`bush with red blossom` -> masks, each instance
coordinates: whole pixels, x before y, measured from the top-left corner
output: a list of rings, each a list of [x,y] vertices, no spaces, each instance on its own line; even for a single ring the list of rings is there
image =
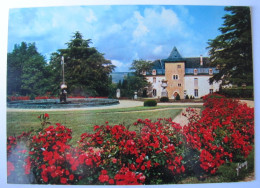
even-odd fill
[[[158,119],[155,123],[148,119],[139,119],[132,126],[127,128],[122,125],[111,126],[107,121],[103,126],[95,125],[93,133],[83,133],[75,146],[70,145],[72,131],[61,124],[51,125],[48,113],[43,114],[38,117],[41,121],[42,128],[37,131],[26,133],[16,137],[10,136],[7,141],[7,174],[9,183],[65,184],[111,185],[131,185],[176,183],[184,177],[194,174],[200,178],[207,174],[215,174],[220,166],[226,163],[237,162],[243,162],[251,151],[254,143],[254,110],[235,100],[219,96],[205,96],[204,110],[200,112],[194,109],[188,108],[185,115],[190,122],[183,127],[169,119]]]
[[[117,172],[123,167],[129,169],[128,174],[142,174],[143,179],[146,184],[155,183],[162,181],[166,173],[173,178],[174,176],[176,177],[185,171],[185,169],[182,163],[182,156],[180,155],[182,147],[181,134],[181,126],[171,121],[171,119],[163,120],[159,120],[156,122],[152,122],[148,119],[144,120],[139,119],[134,125],[139,128],[140,132],[127,130],[124,126],[120,125],[111,126],[107,124],[100,126],[95,126],[94,129],[95,133],[91,134],[83,133],[81,139],[78,143],[80,148],[84,150],[89,150],[86,148],[99,148],[101,155],[101,160],[100,167],[107,170],[111,178],[116,176]],[[114,179],[115,184],[119,183]],[[106,180],[102,183],[108,182]]]
[[[184,135],[189,147],[193,150],[194,158],[198,159],[191,166],[196,167],[200,166],[207,173],[215,174],[219,167],[223,164],[229,162],[243,162],[253,148],[252,145],[254,142],[254,109],[249,107],[245,104],[240,103],[238,100],[228,99],[220,95],[209,95],[204,98],[204,104],[205,108],[201,113],[201,115],[193,109],[188,108],[185,115],[188,117],[189,121],[188,125],[184,126],[183,129]]]

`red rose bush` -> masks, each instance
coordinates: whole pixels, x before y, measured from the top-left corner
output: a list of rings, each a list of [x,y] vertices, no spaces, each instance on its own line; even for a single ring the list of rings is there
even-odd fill
[[[249,154],[253,148],[252,145],[254,142],[254,109],[249,107],[245,104],[240,103],[238,100],[228,99],[219,95],[209,95],[204,97],[204,105],[205,109],[201,112],[201,115],[193,109],[188,108],[185,115],[189,120],[189,124],[183,127],[183,132],[189,147],[199,154],[199,166],[206,172],[213,174],[215,174],[218,169],[218,167],[225,163],[234,161],[239,162],[243,161]]]
[[[169,119],[159,119],[155,123],[148,119],[143,120],[139,118],[129,129],[122,125],[117,125],[111,126],[108,121],[102,126],[95,125],[93,129],[93,133],[83,133],[78,141],[76,146],[69,144],[72,137],[72,130],[58,123],[55,125],[51,125],[48,114],[44,114],[39,117],[42,126],[41,130],[23,134],[17,137],[10,136],[7,141],[7,158],[8,156],[7,168],[8,182],[15,183],[61,184],[116,185],[129,185],[152,184],[175,183],[192,173],[194,173],[200,176],[204,174],[215,174],[220,166],[227,163],[244,161],[252,149],[254,141],[254,110],[236,100],[223,98],[222,96],[209,96],[204,97],[204,110],[200,112],[194,109],[188,108],[185,115],[188,119],[189,123],[183,127]]]

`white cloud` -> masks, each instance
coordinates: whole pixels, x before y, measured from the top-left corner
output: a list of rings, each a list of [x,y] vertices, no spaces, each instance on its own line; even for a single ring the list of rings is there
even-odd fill
[[[153,53],[157,55],[161,53],[162,51],[163,46],[162,45],[158,45],[160,46],[155,47],[153,51]]]
[[[97,18],[94,13],[93,10],[90,9],[86,12],[89,12],[86,14],[88,14],[85,18],[85,20],[89,23],[91,23],[97,21]]]
[[[134,39],[137,38],[141,37],[147,34],[148,30],[149,31],[147,27],[145,26],[144,21],[145,21],[143,16],[141,16],[140,12],[136,12],[138,11],[134,12],[134,16],[136,19],[138,24],[136,28],[133,32],[133,35]]]
[[[112,64],[114,65],[118,68],[122,67],[124,64],[121,62],[117,60],[111,60]]]
[[[92,39],[91,46],[95,47],[109,59],[121,70],[127,69],[127,67],[135,59],[141,59],[152,60],[166,58],[175,45],[182,53],[182,55],[187,57],[191,54],[204,54],[203,47],[201,43],[205,43],[203,32],[196,31],[191,21],[194,15],[190,13],[191,9],[185,6],[181,7],[171,6],[115,6],[93,6],[53,7],[20,9],[10,9],[8,51],[12,50],[14,44],[18,44],[23,41],[28,42],[36,42],[36,45],[42,54],[49,54],[59,49],[66,48],[65,43],[69,42],[74,32],[78,31],[82,33],[84,39]]]

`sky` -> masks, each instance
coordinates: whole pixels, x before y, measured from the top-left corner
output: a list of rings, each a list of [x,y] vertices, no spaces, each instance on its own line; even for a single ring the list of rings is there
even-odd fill
[[[59,49],[67,48],[66,43],[70,41],[74,33],[78,31],[82,34],[84,39],[91,39],[91,46],[94,47],[116,66],[115,72],[123,72],[128,71],[133,60],[143,59],[152,61],[158,59],[163,59],[168,57],[175,45],[183,57],[197,57],[201,55],[208,56],[207,48],[209,39],[214,39],[216,36],[221,34],[218,29],[225,21],[221,18],[228,12],[224,11],[224,6],[203,6],[159,5],[90,5],[88,6],[66,6],[48,7],[26,8],[12,8],[9,10],[8,33],[8,52],[12,52],[15,44],[21,44],[21,42],[31,43],[35,42],[38,52],[45,56],[47,63],[51,54]]]

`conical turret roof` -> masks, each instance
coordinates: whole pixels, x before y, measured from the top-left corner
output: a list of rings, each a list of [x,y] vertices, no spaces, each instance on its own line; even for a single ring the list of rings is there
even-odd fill
[[[176,47],[174,45],[174,47],[171,52],[168,58],[167,59],[163,59],[163,61],[172,61],[170,62],[184,61],[184,59],[180,54]]]
[[[178,51],[176,47],[174,47],[171,52],[168,58],[169,59],[177,59],[175,58],[179,59],[182,58],[182,57]]]

